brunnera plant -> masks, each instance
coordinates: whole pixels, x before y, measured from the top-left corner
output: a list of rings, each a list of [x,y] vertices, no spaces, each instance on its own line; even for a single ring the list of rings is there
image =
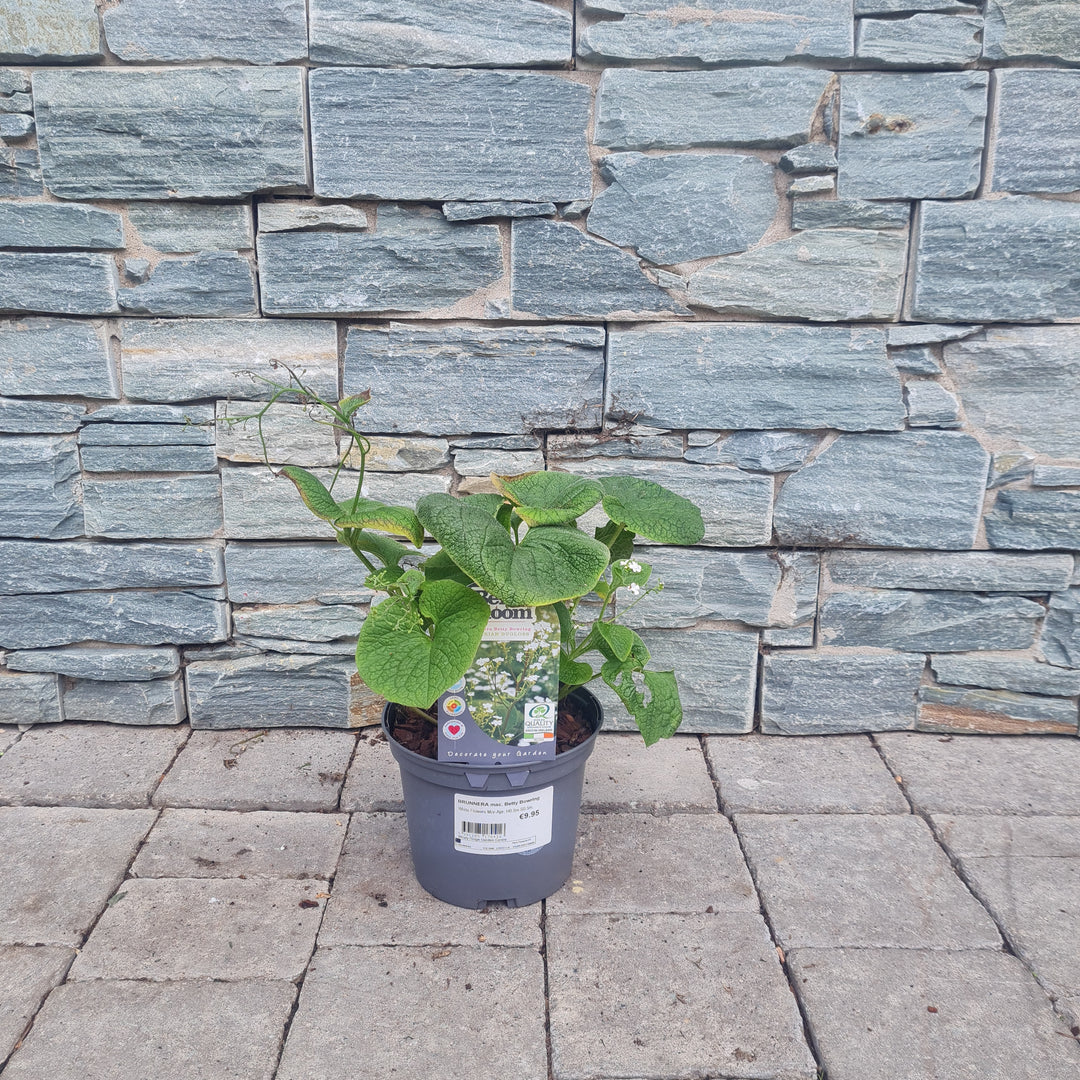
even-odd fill
[[[676,732],[683,715],[674,672],[649,670],[650,653],[639,635],[617,619],[663,584],[652,580],[651,566],[634,557],[635,537],[676,545],[695,544],[705,535],[700,511],[692,502],[651,481],[626,475],[593,479],[549,471],[490,477],[496,492],[457,496],[439,493],[421,497],[414,510],[365,497],[361,492],[370,442],[354,425],[354,414],[369,401],[370,391],[332,403],[321,398],[287,367],[288,384],[253,376],[273,388],[267,403],[255,413],[226,419],[232,424],[257,419],[264,459],[270,463],[261,421],[279,399],[299,395],[313,422],[334,428],[341,452],[328,486],[308,470],[288,464],[275,471],[292,481],[309,510],[332,526],[338,541],[348,547],[368,570],[365,585],[388,595],[372,607],[358,635],[355,665],[369,689],[400,705],[425,710],[466,673],[476,656],[491,611],[485,594],[511,607],[554,606],[560,629],[560,698],[600,677],[621,699],[649,745]],[[608,520],[588,534],[577,521],[599,505]],[[427,534],[440,546],[433,555],[416,557]],[[334,489],[348,476],[350,494]],[[345,472],[344,465],[359,460],[358,470]],[[589,661],[599,653],[599,672]]]

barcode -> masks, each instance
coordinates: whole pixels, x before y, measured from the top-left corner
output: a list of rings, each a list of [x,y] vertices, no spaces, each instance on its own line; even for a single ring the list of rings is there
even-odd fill
[[[505,823],[494,823],[467,821],[462,820],[461,824],[462,832],[469,834],[480,836],[505,836],[506,831],[506,827]]]

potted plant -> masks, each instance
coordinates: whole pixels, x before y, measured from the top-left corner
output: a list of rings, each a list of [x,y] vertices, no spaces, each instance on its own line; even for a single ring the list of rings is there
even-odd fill
[[[683,718],[674,672],[650,670],[645,642],[618,617],[663,585],[652,581],[649,563],[634,558],[636,536],[667,544],[695,544],[705,531],[695,504],[651,481],[625,476],[591,479],[557,471],[491,477],[493,493],[424,495],[413,509],[385,504],[361,494],[369,440],[355,427],[354,414],[370,400],[367,392],[332,403],[320,398],[290,370],[288,384],[275,382],[265,407],[232,421],[259,420],[283,395],[300,394],[314,420],[337,431],[342,452],[328,484],[298,465],[280,467],[314,515],[326,521],[367,570],[365,584],[386,597],[373,604],[358,636],[355,665],[367,687],[388,700],[382,723],[401,772],[417,880],[431,893],[458,906],[481,907],[497,899],[515,906],[536,901],[559,889],[570,873],[585,764],[602,722],[602,709],[587,685],[599,677],[613,690],[636,722],[647,746],[673,734]],[[533,689],[521,672],[541,672],[540,647],[553,639],[560,728],[577,726],[580,741],[555,754],[524,750],[523,703]],[[462,707],[467,700],[480,725],[505,748],[486,761],[433,760],[428,746],[416,745],[415,733],[438,732],[438,702]],[[499,649],[479,656],[488,626],[498,617],[525,618],[530,628],[525,643],[514,647],[515,676],[502,670]],[[599,507],[606,519],[587,532],[577,522]],[[404,746],[398,728],[412,731],[415,749]],[[438,549],[424,553],[425,535],[433,537]],[[348,495],[335,489],[344,476],[350,481]],[[445,730],[458,736],[459,723],[450,720]],[[452,687],[464,697],[447,698]]]

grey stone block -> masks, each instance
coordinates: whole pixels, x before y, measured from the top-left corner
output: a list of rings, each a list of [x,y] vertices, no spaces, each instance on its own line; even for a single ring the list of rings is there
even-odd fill
[[[619,458],[676,459],[683,457],[683,438],[678,435],[633,435],[612,437],[606,434],[558,435],[554,434],[547,437],[547,461],[552,462],[569,462],[596,458],[613,457]]]
[[[745,432],[736,433],[706,446],[689,448],[685,453],[686,460],[703,463],[729,463],[750,471],[773,473],[790,472],[802,466],[811,451],[818,443],[817,436],[791,432]]]
[[[321,409],[316,411],[309,406],[277,402],[267,408],[265,403],[229,400],[217,402],[217,457],[227,460],[245,462],[270,462],[311,467],[336,465],[339,459],[335,429],[324,425],[330,415]],[[265,413],[260,419],[255,415],[264,409]]]
[[[291,604],[317,599],[324,603],[351,603],[368,600],[372,594],[363,584],[367,571],[351,551],[338,543],[278,544],[236,543],[227,544],[225,556],[229,597],[235,604]]]
[[[2,203],[0,207],[0,248],[73,249],[89,250],[118,249],[124,247],[123,224],[119,213],[79,204],[23,203]]]
[[[436,211],[406,210],[390,207],[381,209],[375,234],[346,231],[305,231],[260,233],[257,243],[262,307],[267,314],[339,314],[387,311],[422,311],[449,307],[499,280],[503,273],[502,251],[497,225],[451,225]]]
[[[821,653],[777,652],[765,657],[762,687],[761,725],[763,733],[780,735],[827,734],[904,729],[914,726],[916,712],[915,699],[924,664],[919,656],[861,655]]]
[[[129,400],[173,402],[204,398],[269,398],[274,390],[248,373],[281,382],[282,371],[272,366],[275,361],[295,370],[309,387],[328,400],[337,396],[337,346],[335,325],[319,320],[257,320],[227,319],[210,321],[184,320],[126,320],[120,328],[125,393]],[[246,367],[245,371],[237,371],[238,357]]]
[[[325,69],[313,71],[309,78],[315,194],[323,197],[422,200],[469,200],[566,201],[591,197],[591,176],[585,136],[591,97],[590,89],[555,76],[482,71]],[[475,154],[478,141],[484,146],[481,158]]]
[[[0,722],[15,724],[56,723],[62,721],[64,716],[60,703],[59,683],[55,674],[12,674],[4,672],[0,677]]]
[[[351,732],[288,730],[195,731],[155,793],[154,805],[249,811],[265,810],[322,812],[335,810],[356,737]]]
[[[10,1062],[8,1073],[26,1080],[39,1076],[109,1076],[111,1080],[134,1080],[153,1073],[164,1057],[171,1062],[170,1069],[176,1080],[198,1080],[208,1063],[243,1080],[271,1080],[277,1061],[280,1041],[296,995],[296,987],[288,982],[194,982],[158,983],[131,981],[68,983],[54,991],[40,1015],[34,1035]]]
[[[0,728],[0,755],[17,742],[21,734],[18,728],[14,726],[5,726]]]
[[[899,379],[886,354],[880,330],[726,323],[610,332],[607,413],[613,419],[632,413],[640,422],[666,428],[710,428],[718,430],[771,428],[898,429],[904,421]],[[723,396],[709,391],[719,377],[725,385]]]
[[[0,943],[77,947],[123,879],[128,867],[157,814],[148,810],[99,810],[70,807],[4,807],[0,811],[6,857],[0,865],[0,927]],[[39,734],[33,731],[23,739]],[[129,739],[131,733],[119,732]]]
[[[303,59],[307,57],[307,29],[306,6],[302,0],[272,0],[268,3],[260,2],[235,3],[230,0],[139,0],[123,0],[119,5],[104,12],[102,21],[109,50],[124,60],[136,62],[225,60],[248,61],[257,64],[271,64]]]
[[[568,12],[525,0],[510,0],[494,12],[484,0],[378,0],[358,3],[354,0],[315,0],[310,11],[310,53],[312,60],[327,63],[377,66],[513,67],[565,66],[572,56],[572,21]]]
[[[466,910],[442,903],[423,890],[416,880],[409,852],[408,830],[403,814],[354,814],[319,939],[320,946],[456,946],[461,945],[524,946],[534,950],[541,944],[540,909],[536,906],[517,909],[495,906],[483,911]]]
[[[826,193],[832,193],[835,188],[835,178],[830,175],[815,175],[796,178],[790,183],[787,193],[789,197],[793,198],[797,196]]]
[[[706,752],[725,813],[840,814],[902,814],[908,811],[906,800],[868,738],[860,735],[813,736],[764,738],[756,734],[729,738],[711,737],[706,740]]]
[[[477,220],[491,218],[524,218],[552,216],[557,212],[554,202],[517,202],[496,200],[484,202],[448,202],[443,204],[443,215],[449,221]]]
[[[858,24],[856,55],[860,60],[888,66],[947,67],[966,65],[979,60],[981,51],[982,18],[976,15],[920,13],[900,19],[862,19]]]
[[[189,734],[186,730],[175,728],[143,728],[136,731],[111,724],[65,724],[40,727],[26,733],[0,760],[0,802],[21,805],[113,808],[148,807],[151,793]],[[139,837],[150,822],[140,817],[143,824]]]
[[[931,344],[958,340],[969,336],[981,330],[982,326],[964,325],[899,325],[886,327],[886,338],[889,348],[899,348],[915,345]]]
[[[569,886],[555,893],[547,902],[548,918],[573,914],[624,913],[655,913],[758,912],[759,902],[730,823],[720,815],[675,815],[601,814],[582,817]],[[694,874],[685,874],[687,864],[695,867]]]
[[[756,912],[725,912],[717,914],[671,915],[560,915],[549,920],[548,957],[553,1074],[559,1080],[573,1080],[604,1075],[758,1076],[810,1080],[817,1070],[805,1042],[800,1017],[764,922]],[[590,1025],[581,1023],[582,1014],[596,1016]]]
[[[372,727],[361,731],[341,796],[341,811],[362,812],[390,811],[403,812],[404,806],[399,767],[392,757],[386,737],[380,729]]]
[[[943,744],[935,735],[902,733],[877,736],[877,741],[892,772],[903,777],[904,789],[918,810],[933,813],[965,814],[1076,815],[1080,812],[1080,793],[1074,779],[1080,764],[1080,740],[1034,736],[987,736],[959,738]]]
[[[5,658],[6,666],[14,671],[59,673],[77,679],[130,682],[148,681],[174,674],[179,670],[179,651],[174,647],[113,649],[102,647],[92,648],[72,647],[52,650],[26,650],[11,652]]]
[[[34,118],[29,115],[18,113],[6,113],[0,112],[0,138],[6,142],[24,139],[35,133],[36,126]]]
[[[905,386],[905,400],[907,405],[909,426],[913,428],[936,428],[953,429],[961,427],[960,406],[958,398],[938,383],[930,380],[911,380]]]
[[[1080,531],[1080,494],[1060,491],[1038,491],[1004,490],[999,492],[993,508],[986,516],[986,533],[991,547],[1003,549],[1037,550],[1051,548],[1075,549]]]
[[[239,198],[254,191],[292,189],[307,184],[302,73],[297,67],[198,67],[142,70],[90,69],[75,71],[44,70],[34,73],[34,94],[43,172],[48,190],[62,198],[143,199]]]
[[[7,197],[31,197],[43,195],[43,182],[37,148],[5,148],[0,148],[0,195]]]
[[[933,346],[929,344],[921,344],[889,349],[890,360],[894,363],[899,371],[911,374],[937,376],[943,373],[943,369]]]
[[[511,252],[511,299],[514,310],[548,318],[574,317],[603,318],[619,314],[646,313],[689,314],[689,310],[644,275],[636,259],[616,247],[591,239],[571,224],[536,219],[514,222]]]
[[[1036,487],[1080,487],[1080,466],[1059,466],[1035,465],[1032,474],[1032,484]]]
[[[1002,942],[993,923],[956,874],[924,821],[913,815],[821,815],[792,817],[738,814],[734,822],[779,945],[786,949],[848,947],[868,948],[997,949]]]
[[[795,175],[829,172],[834,172],[838,167],[834,148],[829,143],[813,142],[792,148],[784,153],[779,160],[779,165],[782,171]]]
[[[825,560],[831,580],[836,583],[882,589],[903,589],[1034,593],[1057,592],[1067,588],[1070,572],[1070,556],[1050,554],[1013,555],[984,552],[944,553],[866,552],[830,552]]]
[[[0,11],[0,62],[40,61],[63,62],[91,61],[97,59],[102,53],[97,13],[93,0],[39,0],[29,8],[15,0],[6,0]]]
[[[527,433],[537,428],[585,429],[601,427],[604,374],[604,330],[591,327],[426,327],[393,322],[389,326],[351,328],[347,334],[344,367],[344,393],[357,393],[369,387],[377,388],[373,400],[353,417],[360,430],[380,432],[420,432],[433,435],[460,434],[466,428],[483,432]],[[468,371],[483,371],[483,383],[465,376]],[[418,357],[426,377],[416,379]]]
[[[914,297],[912,315],[919,320],[975,320],[998,321],[1064,319],[1080,317],[1080,285],[1070,277],[1080,251],[1080,205],[1025,196],[1013,196],[995,200],[923,203],[919,217]],[[954,271],[959,263],[968,270],[960,279]]]
[[[989,435],[1040,453],[1063,458],[1080,457],[1080,417],[1072,406],[1074,395],[1080,391],[1080,326],[1037,327],[992,328],[974,338],[945,345],[945,362],[971,424]]]
[[[163,203],[134,204],[128,208],[128,217],[144,243],[160,252],[172,253],[197,252],[213,249],[224,251],[250,249],[253,245],[252,218],[250,206],[243,204],[221,205],[193,203]],[[126,0],[125,7],[111,9],[112,15],[124,11],[131,1]],[[259,24],[261,31],[267,27],[264,22]]]
[[[227,637],[227,605],[210,590],[163,590],[159,591],[87,592],[6,596],[0,599],[0,647],[12,649],[43,648],[89,641],[139,645],[192,644],[222,641]]]
[[[841,91],[838,189],[841,197],[898,199],[959,198],[973,194],[980,181],[989,77],[985,71],[940,74],[896,74],[886,73],[846,74],[841,77]]]
[[[534,949],[442,948],[357,947],[319,948],[308,971],[277,1076],[278,1080],[300,1080],[320,1069],[331,1075],[349,1071],[357,1080],[369,1080],[390,1074],[402,1060],[423,1061],[430,1080],[449,1080],[467,1074],[477,1080],[500,1080],[509,1075],[542,1076],[547,1067],[543,962]],[[420,1000],[441,1013],[461,1009],[457,1039],[449,1044],[434,1025],[403,1023],[401,1018]],[[359,1026],[354,1020],[373,993],[384,1006],[371,1012],[368,1022]],[[490,1017],[499,1015],[500,1023],[493,1028]]]
[[[1069,701],[1008,691],[960,688],[948,686],[926,686],[920,687],[918,729],[926,731],[949,731],[997,734],[1077,734],[1078,716],[1076,704]]]
[[[134,979],[169,981],[188,979],[247,980],[295,980],[303,974],[312,951],[324,907],[316,894],[326,886],[320,881],[163,879],[137,878],[124,882],[122,899],[106,909],[72,967],[71,981]]]
[[[683,813],[715,813],[716,798],[699,741],[693,736],[675,736],[647,748],[638,734],[602,733],[598,738],[585,778],[582,802],[582,810],[594,812]]]
[[[106,480],[86,479],[82,485],[88,535],[125,539],[152,538],[184,539],[211,536],[223,527],[220,479],[215,475],[168,477],[144,477]]]
[[[604,71],[597,100],[594,141],[598,145],[614,150],[685,149],[694,146],[730,146],[786,149],[807,142],[814,117],[831,76],[825,72],[793,68],[757,68],[689,73],[616,70]]]
[[[82,467],[88,473],[139,472],[212,472],[216,468],[217,458],[213,446],[109,446],[95,447],[84,447],[81,452]]]
[[[12,398],[0,398],[0,432],[16,434],[42,433],[53,434],[67,434],[77,430],[86,411],[86,405],[57,402],[41,402]]]
[[[371,225],[371,219],[365,209],[344,203],[317,203],[299,200],[262,201],[258,205],[258,232],[292,231],[308,229],[367,230]]]
[[[1059,3],[1033,4],[1024,0],[988,0],[986,7],[983,54],[987,59],[994,60],[1018,58],[1048,59],[1073,64],[1080,63],[1080,15],[1068,0]]]
[[[349,819],[344,815],[267,812],[239,813],[215,810],[165,809],[131,867],[132,876],[143,878],[215,878],[328,879],[334,876]]]
[[[741,155],[705,155],[691,154],[648,156],[637,154],[611,154],[601,160],[602,175],[611,185],[595,199],[588,218],[588,231],[623,247],[632,247],[640,256],[662,266],[744,250],[760,240],[776,215],[777,201],[772,168],[757,158]]]
[[[775,530],[783,543],[885,547],[968,548],[973,545],[979,521],[989,457],[975,439],[962,433],[927,432],[886,435],[842,435],[811,463],[789,477],[778,495],[774,515]]]
[[[964,860],[992,857],[1080,858],[1080,818],[1069,816],[1052,816],[948,815],[932,814],[932,825],[941,842],[954,857]]]
[[[6,393],[35,396],[72,395],[88,398],[119,398],[119,386],[115,363],[109,347],[107,324],[100,321],[42,318],[0,319],[0,373]]]
[[[1080,588],[1071,588],[1065,592],[1052,596],[1041,643],[1043,654],[1050,663],[1064,667],[1080,668]]]
[[[221,549],[210,543],[195,545],[129,544],[122,545],[87,542],[60,544],[31,543],[23,541],[0,541],[0,595],[92,589],[149,588],[220,585],[224,580],[224,564]]]
[[[83,531],[83,511],[78,488],[79,470],[76,440],[73,435],[43,436],[0,436],[0,532],[9,536],[21,536],[39,539],[59,539],[82,535]]]
[[[112,258],[106,254],[91,254],[47,252],[0,252],[0,311],[86,315],[117,313],[117,272]]]
[[[372,436],[368,438],[369,446],[366,456],[366,469],[379,472],[410,472],[436,469],[450,462],[450,445],[445,439],[425,438],[404,438],[389,436]],[[359,466],[355,449],[348,460],[348,466],[355,468]],[[482,447],[465,447],[465,449],[482,449]],[[536,446],[527,449],[539,449],[538,439]]]
[[[821,607],[819,631],[823,643],[841,646],[867,646],[917,652],[957,652],[994,649],[1026,649],[1033,645],[1039,622],[1045,614],[1044,605],[1016,596],[986,596],[950,591],[920,592],[893,589],[843,592],[830,596]]]
[[[585,13],[617,17],[584,25],[578,32],[578,55],[591,62],[657,62],[685,66],[739,62],[769,63],[792,59],[850,58],[853,50],[851,11],[845,0],[817,0],[808,4],[793,0],[775,0],[757,7],[756,0],[709,0],[694,7],[692,16],[684,15],[683,8],[666,0],[585,0]]]
[[[181,723],[187,716],[182,679],[178,677],[148,681],[116,682],[74,680],[66,686],[63,695],[64,720],[92,721],[130,725],[172,725]]]
[[[174,417],[163,418],[164,422],[153,422],[154,407],[127,406],[115,413],[115,420],[111,421],[96,414],[80,434],[80,446],[167,446],[171,445],[214,446],[215,434],[212,417],[208,420],[202,419],[206,414],[204,407],[196,407],[180,422],[180,416],[185,410],[173,410]],[[169,410],[169,406],[160,406],[161,413]]]
[[[906,242],[899,234],[861,229],[810,229],[739,255],[728,256],[693,274],[688,281],[690,302],[722,313],[760,315],[776,318],[800,318],[816,322],[890,320],[897,316],[904,269]]]
[[[942,952],[930,949],[895,951],[847,949],[799,949],[788,954],[796,988],[817,1037],[821,1061],[835,1080],[912,1080],[928,1061],[942,1076],[1029,1077],[1064,1080],[1080,1067],[1080,1054],[1024,965],[1013,955],[987,951]]]
[[[1027,659],[986,657],[974,655],[931,656],[931,666],[939,683],[1010,691],[1059,697],[1072,697],[1080,694],[1080,671],[1069,671]]]
[[[326,642],[349,638],[353,644],[364,620],[365,609],[349,604],[260,607],[256,608],[238,607],[233,610],[234,634],[250,637],[294,639],[302,641]]]
[[[492,473],[503,475],[515,475],[526,472],[542,471],[545,467],[543,454],[539,451],[518,451],[471,449],[460,449],[453,452],[454,469],[460,476],[477,477],[487,477]]]
[[[897,203],[878,203],[860,200],[839,199],[835,200],[796,200],[792,206],[792,228],[802,230],[825,228],[898,229],[907,227],[910,214],[909,205]]]
[[[889,14],[909,14],[920,11],[969,13],[972,6],[969,0],[855,0],[854,10],[856,17],[863,16]]]
[[[144,284],[121,290],[119,294],[120,309],[129,314],[168,316],[210,316],[217,317],[258,315],[254,271],[251,264],[245,257],[229,252],[207,252],[184,258],[164,259],[152,270],[149,280]]]
[[[75,954],[71,949],[50,947],[0,946],[0,999],[4,1004],[0,1008],[0,1053],[6,1057],[20,1041],[48,993],[62,980]]]

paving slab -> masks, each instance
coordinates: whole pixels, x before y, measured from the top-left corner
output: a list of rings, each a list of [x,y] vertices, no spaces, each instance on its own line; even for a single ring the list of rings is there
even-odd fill
[[[548,913],[703,913],[707,911],[759,911],[760,905],[737,840],[729,822],[720,815],[675,814],[663,816],[621,813],[581,817],[573,868],[569,883],[547,900]]]
[[[0,835],[4,854],[0,861],[0,944],[79,945],[110,897],[114,894],[156,815],[152,810],[122,811],[27,807],[0,808]]]
[[[26,732],[17,744],[0,757],[0,803],[24,805],[124,808],[147,807],[156,785],[188,735],[182,728],[139,729],[102,723],[42,725]]]
[[[269,1080],[273,1076],[284,1029],[297,989],[289,982],[185,982],[164,984],[120,981],[64,984],[51,993],[24,1045],[11,1059],[4,1073],[4,1080],[81,1080],[144,1080],[167,1073],[169,1080]]]
[[[13,726],[0,726],[0,756],[17,741],[20,733],[17,727]]]
[[[589,811],[681,812],[714,812],[717,808],[716,799],[699,740],[694,736],[675,736],[646,748],[640,734],[607,734],[598,735],[595,749],[587,765],[583,792],[582,809]]]
[[[148,837],[131,869],[132,876],[147,878],[204,878],[261,877],[302,879],[307,878],[330,879],[334,874],[348,825],[347,815],[263,811],[237,812],[198,809],[165,809]]]
[[[391,755],[388,742],[380,729],[371,728],[360,733],[341,797],[340,807],[344,811],[404,811],[404,804],[399,769]]]
[[[150,980],[213,979],[236,981],[248,979],[295,980],[302,975],[313,949],[327,889],[324,882],[313,880],[298,881],[174,879],[131,879],[123,883],[86,942],[70,973],[71,980],[110,979],[146,979]]]
[[[327,730],[275,729],[269,730],[195,731],[155,794],[154,805],[242,810],[321,811],[335,810],[356,737],[352,732]]]
[[[1044,736],[949,736],[889,733],[875,737],[894,775],[901,776],[904,788],[917,809],[931,813],[1080,815],[1080,741],[1074,737]]]
[[[970,948],[1000,949],[1001,940],[990,918],[960,880],[926,824],[916,816],[852,815],[815,815],[795,816],[736,814],[734,822],[777,939],[784,948],[845,946],[947,949]]]
[[[706,755],[717,781],[722,805],[726,813],[809,813],[904,814],[910,807],[868,736],[859,735],[805,736],[748,736],[706,738]]]
[[[75,954],[74,949],[43,946],[32,947],[16,946],[0,946],[0,1066],[14,1047],[50,990],[61,981]]]
[[[559,915],[550,919],[548,941],[550,1019],[553,1072],[557,1080],[591,1080],[595,1077],[717,1077],[762,1080],[811,1080],[818,1072],[804,1040],[801,1019],[761,915],[755,912],[689,915]]]
[[[399,1074],[434,1080],[534,1080],[548,1075],[544,1022],[544,977],[541,957],[534,949],[490,949],[474,947],[449,948],[319,948],[309,969],[276,1080],[311,1080],[315,1077],[348,1077],[352,1080],[382,1080]]]
[[[935,815],[930,816],[935,831],[952,856],[962,859],[1000,856],[1005,857],[1080,858],[1080,817],[1052,816],[1017,817],[996,815]]]
[[[1048,999],[1017,958],[1001,952],[976,951],[801,949],[788,953],[788,960],[829,1080],[1068,1080],[1080,1074],[1080,1047],[1053,1013]]]
[[[455,907],[433,898],[416,882],[411,859],[406,821],[402,815],[356,813],[352,821],[319,938],[319,946],[364,945],[511,945],[540,947],[542,909],[538,904],[516,909],[496,906],[486,911],[473,911]]]

